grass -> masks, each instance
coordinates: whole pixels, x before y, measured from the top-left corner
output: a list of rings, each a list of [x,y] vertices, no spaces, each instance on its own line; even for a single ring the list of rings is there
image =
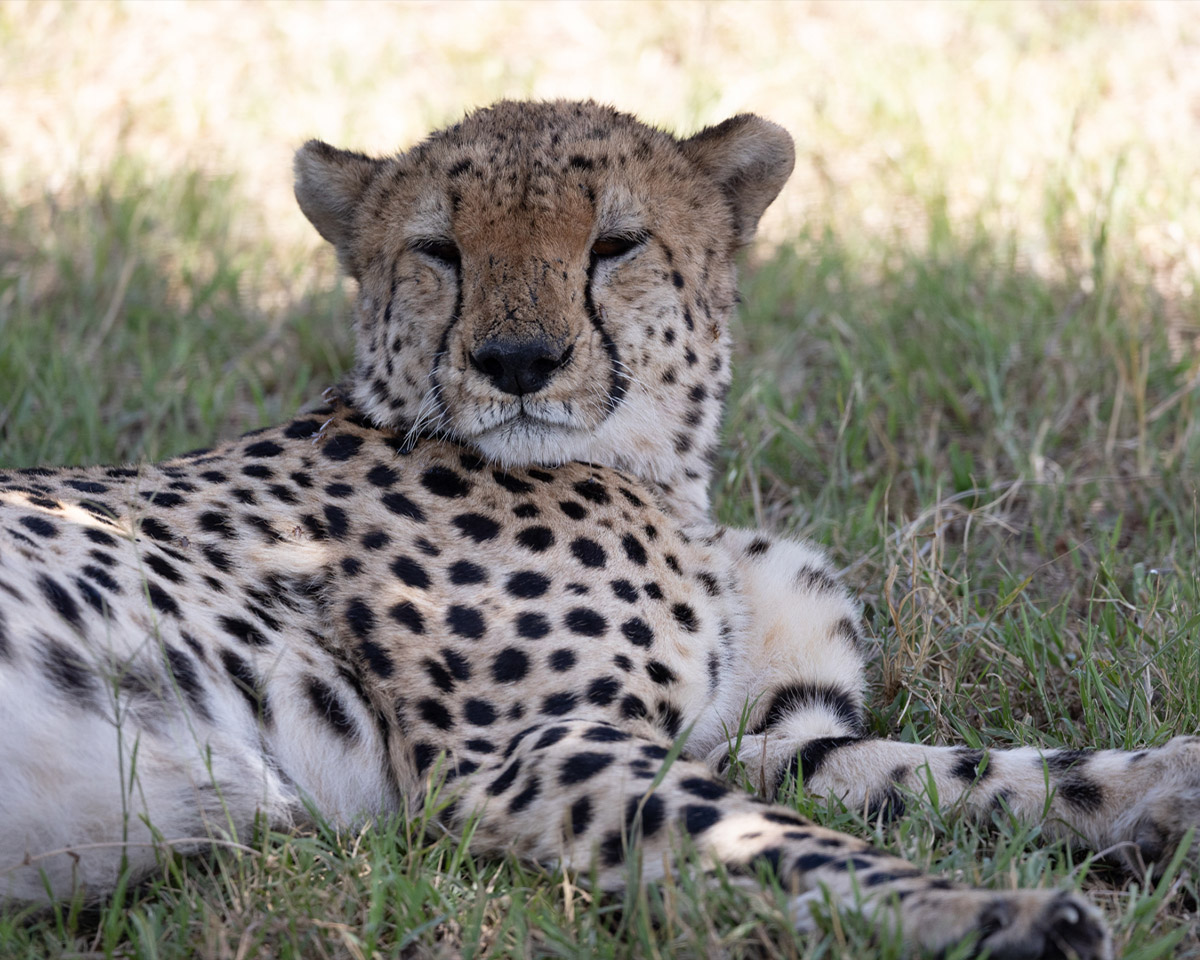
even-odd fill
[[[408,5],[371,13],[371,31],[340,8],[237,7],[233,53],[214,52],[226,26],[201,5],[163,14],[126,5],[0,5],[0,101],[8,118],[0,149],[0,462],[7,466],[158,458],[281,419],[349,364],[346,296],[329,255],[304,233],[287,189],[287,149],[309,134],[296,117],[336,117],[316,132],[347,145],[386,150],[471,104],[509,95],[591,92],[681,129],[751,107],[786,123],[799,138],[800,164],[744,274],[738,365],[715,494],[720,519],[809,536],[826,543],[863,599],[879,647],[869,719],[875,733],[916,741],[1134,747],[1200,729],[1197,471],[1200,196],[1193,177],[1200,136],[1190,123],[1200,20],[1183,5],[909,5],[898,17],[882,6],[720,5],[564,6],[550,19],[519,3],[476,7],[466,19]],[[0,910],[0,956],[211,957],[890,957],[896,945],[845,918],[808,937],[791,932],[777,903],[685,873],[668,884],[595,898],[574,877],[467,855],[461,843],[422,831],[428,811],[352,833],[256,834],[243,849],[165,863],[161,875],[96,907],[64,903],[45,915]],[[965,882],[996,886],[1081,884],[1108,912],[1124,957],[1200,956],[1194,866],[1148,890],[1013,822],[972,825],[914,796],[903,820],[883,828],[835,805],[800,796],[791,802],[823,823],[870,837],[922,866]]]

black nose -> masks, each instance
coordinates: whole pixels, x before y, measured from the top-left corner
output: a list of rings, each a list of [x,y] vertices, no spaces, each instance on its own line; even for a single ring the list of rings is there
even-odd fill
[[[472,364],[489,378],[499,390],[518,396],[535,393],[546,385],[557,370],[567,362],[571,353],[571,347],[562,349],[544,337],[531,338],[496,338],[486,341],[469,356]]]

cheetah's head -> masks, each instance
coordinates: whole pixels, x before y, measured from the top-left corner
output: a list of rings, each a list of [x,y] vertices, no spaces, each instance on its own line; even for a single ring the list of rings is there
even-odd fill
[[[793,145],[784,129],[752,115],[739,115],[683,141],[600,104],[503,102],[476,112],[396,158],[374,159],[311,140],[296,156],[296,193],[301,207],[359,284],[355,313],[357,356],[352,400],[380,426],[451,435],[505,467],[583,460],[622,468],[658,485],[688,512],[706,511],[709,468],[729,379],[728,319],[736,301],[735,252],[752,238],[759,218],[793,169]]]

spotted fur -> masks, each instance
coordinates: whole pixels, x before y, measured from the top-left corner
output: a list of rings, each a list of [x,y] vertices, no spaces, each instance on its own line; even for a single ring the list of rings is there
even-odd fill
[[[310,807],[343,824],[414,807],[434,780],[447,779],[449,830],[474,817],[472,849],[566,865],[610,888],[625,883],[634,847],[647,877],[662,871],[683,840],[747,879],[769,868],[791,889],[798,924],[822,896],[900,924],[911,947],[942,949],[969,937],[999,957],[1109,957],[1109,938],[1095,908],[1071,891],[996,892],[953,886],[857,839],[820,828],[769,800],[785,782],[888,816],[900,814],[905,794],[934,784],[939,801],[984,816],[998,806],[1102,850],[1118,846],[1136,867],[1163,862],[1200,818],[1200,742],[1187,737],[1139,753],[940,748],[867,738],[863,722],[864,637],[858,610],[816,546],[711,522],[706,486],[729,374],[728,318],[736,300],[734,257],[791,171],[792,142],[778,126],[745,114],[682,141],[594,103],[501,103],[382,161],[311,142],[296,157],[296,197],[355,281],[356,370],[320,409],[216,448],[145,466],[0,470],[0,892],[18,901],[111,889],[123,865],[144,874],[162,845],[185,851],[249,829],[259,814],[276,826],[304,823]],[[738,758],[767,801],[733,788],[722,778],[740,730]],[[668,763],[670,745],[686,736],[681,757]]]

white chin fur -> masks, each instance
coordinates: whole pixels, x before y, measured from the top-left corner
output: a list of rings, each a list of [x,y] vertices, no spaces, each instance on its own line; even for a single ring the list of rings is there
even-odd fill
[[[486,458],[506,467],[519,467],[531,465],[557,465],[574,459],[586,459],[588,436],[578,431],[520,417],[469,439]]]

